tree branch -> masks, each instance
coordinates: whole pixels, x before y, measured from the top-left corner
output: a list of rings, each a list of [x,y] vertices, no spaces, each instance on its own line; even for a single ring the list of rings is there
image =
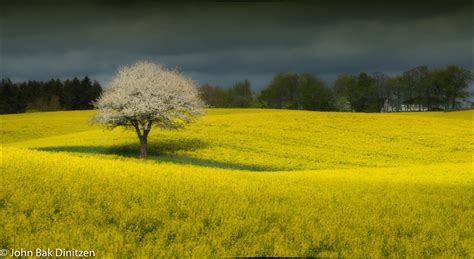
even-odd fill
[[[149,120],[147,126],[146,130],[145,128],[144,130],[144,134],[143,134],[146,138],[151,130],[151,128],[153,121],[151,120]]]
[[[141,140],[142,137],[142,134],[139,128],[139,126],[138,122],[134,119],[130,119],[130,122],[134,127],[138,136]]]

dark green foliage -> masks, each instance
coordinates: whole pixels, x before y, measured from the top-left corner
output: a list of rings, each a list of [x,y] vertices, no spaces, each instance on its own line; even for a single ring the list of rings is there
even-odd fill
[[[28,104],[26,108],[26,112],[50,111],[56,111],[61,110],[61,107],[59,101],[59,97],[53,94],[50,98],[42,97],[37,98],[34,102]]]
[[[425,66],[421,66],[412,69],[403,73],[400,79],[403,94],[402,97],[404,99],[404,103],[407,107],[408,110],[420,110],[424,107],[428,107],[428,109],[431,109],[433,105],[439,105],[439,100],[435,100],[432,96],[436,92],[432,87],[429,69]]]
[[[334,97],[331,89],[327,88],[322,80],[312,75],[308,74],[302,74],[298,76],[298,84],[296,92],[296,101],[297,109],[327,111],[334,110]]]
[[[341,74],[333,83],[333,90],[336,97],[336,109],[339,111],[350,111],[354,110],[354,102],[355,96],[354,96],[357,83],[357,77],[351,75]]]
[[[250,82],[247,80],[237,82],[229,89],[225,89],[221,87],[217,86],[212,86],[208,84],[205,84],[199,88],[200,98],[210,107],[217,107],[222,108],[226,107],[231,108],[247,108],[253,106],[253,100],[251,86]]]
[[[200,96],[209,107],[217,107],[240,108],[255,107],[330,111],[334,110],[341,111],[371,112],[392,111],[453,110],[461,107],[461,102],[469,97],[469,84],[474,78],[473,72],[455,65],[451,65],[446,67],[430,69],[425,66],[416,67],[405,72],[398,76],[390,76],[380,73],[368,74],[364,72],[357,75],[341,74],[333,83],[331,88],[326,87],[324,82],[316,76],[306,73],[301,74],[291,73],[280,73],[275,76],[265,89],[254,98],[249,80],[236,82],[230,89],[206,84],[199,88]],[[81,110],[93,108],[92,102],[100,96],[102,89],[98,82],[86,77],[81,80],[77,78],[70,80],[31,81],[15,83],[8,79],[2,79],[0,83],[0,114],[31,111],[70,110]]]
[[[199,90],[199,92],[201,99],[205,102],[207,106],[212,107],[226,107],[227,97],[227,93],[225,89],[221,87],[217,86],[212,86],[208,84],[204,84],[206,85],[201,86]]]
[[[341,75],[333,82],[333,88],[338,100],[337,104],[338,110],[350,110],[358,112],[380,112],[389,93],[386,86],[388,78],[387,76],[381,73],[374,73],[372,77],[366,73],[361,73],[357,76],[347,75]],[[348,104],[340,103],[343,99]]]
[[[251,106],[252,102],[252,94],[250,82],[247,80],[243,80],[245,81],[240,81],[234,84],[230,90],[228,92],[228,107],[241,108],[247,108]]]
[[[285,74],[281,73],[276,75],[267,87],[258,95],[258,100],[263,107],[274,108],[299,109],[306,110],[319,110],[326,111],[334,109],[334,99],[331,89],[327,88],[322,80],[317,77],[310,74],[295,74],[289,73]]]
[[[369,75],[366,73],[362,73],[357,76],[347,75],[341,75],[333,82],[333,87],[336,97],[336,106],[338,110],[346,110],[344,100],[352,111],[361,112],[402,111],[445,110],[457,109],[461,107],[461,102],[471,95],[468,90],[470,82],[474,79],[471,71],[462,68],[454,65],[451,65],[444,68],[436,68],[431,70],[424,66],[420,66],[409,70],[398,76],[390,77],[381,73],[376,73]]]
[[[283,108],[296,109],[298,106],[296,100],[297,91],[298,83],[298,75],[290,73],[278,73],[273,79],[267,87],[262,91],[258,97],[259,101],[263,107],[272,108]]]
[[[20,101],[21,94],[17,86],[12,83],[9,79],[2,79],[0,87],[0,109],[1,113],[13,113],[20,108],[21,104],[19,101]]]
[[[452,65],[444,68],[430,69],[426,66],[415,67],[399,75],[391,76],[378,72],[370,74],[363,72],[357,75],[341,74],[333,83],[331,88],[326,87],[324,82],[316,76],[306,73],[301,74],[291,73],[277,73],[267,87],[257,94],[256,98],[253,98],[249,80],[235,83],[231,89],[227,89],[217,86],[203,85],[200,89],[201,98],[211,107],[257,107],[283,109],[293,109],[327,111],[386,112],[400,111],[447,110],[457,109],[461,107],[461,101],[466,100],[470,95],[468,90],[469,84],[473,79],[472,72],[457,66]]]
[[[365,112],[371,111],[371,107],[375,105],[371,101],[371,95],[374,90],[373,83],[373,79],[366,73],[360,73],[357,79],[357,83],[353,92],[353,99],[352,104],[353,108],[356,112],[367,111]]]
[[[3,79],[0,83],[0,114],[13,113],[21,113],[27,111],[44,111],[67,110],[84,110],[93,108],[92,102],[100,96],[102,88],[97,81],[91,81],[87,76],[82,80],[77,79],[61,81],[58,79],[46,81],[30,81],[13,83],[8,79]]]
[[[436,91],[435,100],[439,102],[438,106],[442,106],[445,110],[452,109],[456,109],[460,105],[459,100],[469,97],[470,94],[468,90],[468,86],[471,81],[474,80],[474,75],[471,71],[457,66],[451,65],[443,69],[436,69],[432,72],[431,76],[431,80],[432,86],[434,91]]]

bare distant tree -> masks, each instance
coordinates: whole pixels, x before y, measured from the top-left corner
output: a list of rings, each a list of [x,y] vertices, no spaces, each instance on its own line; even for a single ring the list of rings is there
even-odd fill
[[[166,129],[174,129],[182,127],[186,124],[192,122],[195,117],[202,114],[202,108],[203,104],[199,97],[198,92],[193,81],[189,79],[176,70],[169,70],[160,65],[145,61],[141,61],[130,67],[121,67],[118,72],[95,104],[97,109],[97,113],[93,119],[95,123],[106,124],[113,128],[121,126],[134,128],[141,143],[140,158],[146,157],[147,153],[147,138],[153,126]]]

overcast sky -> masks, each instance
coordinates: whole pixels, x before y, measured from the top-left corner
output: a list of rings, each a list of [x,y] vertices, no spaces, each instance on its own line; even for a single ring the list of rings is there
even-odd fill
[[[356,1],[333,4],[318,4],[286,2],[272,3],[224,3],[157,5],[147,1],[130,5],[115,5],[105,2],[98,4],[48,1],[41,3],[37,1],[19,5],[17,0],[0,3],[1,15],[1,75],[16,80],[81,77],[87,75],[106,85],[120,65],[129,65],[143,59],[159,62],[169,67],[177,66],[199,84],[208,83],[215,85],[229,86],[237,80],[249,79],[255,89],[261,88],[278,72],[308,72],[316,74],[329,82],[341,73],[377,72],[397,73],[419,65],[440,66],[455,64],[473,70],[473,10],[472,1],[458,2],[449,0],[442,3],[406,4],[363,2]]]

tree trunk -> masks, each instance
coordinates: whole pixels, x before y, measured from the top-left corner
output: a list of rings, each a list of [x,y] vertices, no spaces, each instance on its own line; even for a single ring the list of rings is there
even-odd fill
[[[152,126],[152,121],[149,121],[146,126],[147,127],[143,126],[143,133],[140,129],[140,123],[136,121],[132,121],[132,125],[133,125],[136,131],[138,137],[140,141],[140,158],[145,158],[147,155],[147,138]]]
[[[141,136],[140,139],[140,145],[141,143],[140,152],[140,158],[145,158],[147,155],[147,136]]]

